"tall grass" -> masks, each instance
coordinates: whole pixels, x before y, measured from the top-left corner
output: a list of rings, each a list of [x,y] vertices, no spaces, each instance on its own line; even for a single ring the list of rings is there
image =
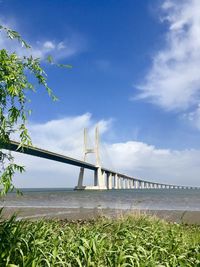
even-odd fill
[[[82,222],[49,221],[45,220],[36,221],[32,222],[28,221],[16,221],[14,216],[8,220],[1,220],[0,225],[0,267],[7,266],[13,267],[16,266],[22,267],[29,266],[34,267],[43,266],[69,266],[74,267],[78,266],[99,267],[114,266],[118,267],[127,266],[151,267],[178,266],[182,267],[191,266],[200,266],[200,228],[193,226],[187,226],[175,224],[170,224],[160,220],[151,218],[144,216],[130,217],[132,216],[116,219],[99,219],[94,221]]]

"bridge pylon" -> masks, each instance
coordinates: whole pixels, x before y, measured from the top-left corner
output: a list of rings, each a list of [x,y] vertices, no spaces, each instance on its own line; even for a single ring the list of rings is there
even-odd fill
[[[105,180],[104,173],[102,172],[100,160],[99,149],[99,130],[98,126],[96,126],[95,131],[95,145],[93,148],[89,148],[88,145],[88,133],[87,128],[84,128],[84,148],[83,155],[84,153],[83,160],[85,163],[88,154],[95,154],[96,165],[97,169],[94,172],[94,184],[90,186],[85,186],[83,185],[84,175],[84,167],[81,167],[80,169],[78,181],[78,185],[75,188],[75,190],[81,190],[88,189],[92,190],[107,189],[106,185],[105,184]]]

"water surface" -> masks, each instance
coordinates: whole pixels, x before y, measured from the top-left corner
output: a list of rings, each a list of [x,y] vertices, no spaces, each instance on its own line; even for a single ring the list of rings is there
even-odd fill
[[[35,189],[21,189],[23,193],[23,196],[18,196],[14,193],[9,193],[5,198],[0,200],[0,206],[18,208],[26,207],[57,208],[96,208],[125,209],[137,209],[168,210],[200,211],[200,190],[198,189],[142,189],[118,190],[96,191],[75,191],[72,189],[49,189],[45,188]]]

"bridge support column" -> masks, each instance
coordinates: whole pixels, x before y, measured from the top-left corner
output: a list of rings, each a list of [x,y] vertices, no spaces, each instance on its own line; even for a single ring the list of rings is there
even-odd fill
[[[125,177],[124,182],[124,189],[127,189],[127,179]]]
[[[135,189],[139,188],[138,187],[138,181],[136,180],[135,179],[134,184]]]
[[[106,175],[107,183],[107,189],[112,189],[112,174],[111,173],[107,173]]]
[[[122,190],[124,187],[124,180],[122,176],[121,179],[121,183],[120,181],[121,187]]]
[[[105,173],[99,166],[95,172],[94,170],[94,185],[92,186],[83,186],[83,182],[84,170],[82,167],[80,170],[78,185],[75,189],[82,190],[84,189],[89,190],[103,190],[107,189],[107,186],[105,182]]]
[[[134,180],[132,178],[131,183],[131,189],[134,189]]]
[[[114,188],[117,189],[118,189],[118,175],[116,174],[114,174]]]
[[[127,189],[127,180],[128,179],[124,178],[124,189]]]
[[[126,179],[122,178],[122,189],[125,189],[125,180]]]
[[[97,177],[98,185],[99,189],[106,189],[105,182],[105,176],[104,178],[105,172],[102,172],[102,171],[100,167],[98,167],[97,172]]]
[[[130,179],[130,189],[133,189],[133,179]]]
[[[84,189],[83,182],[84,172],[84,168],[82,167],[81,166],[80,171],[78,181],[77,189]]]
[[[118,189],[121,189],[121,177],[118,177]]]

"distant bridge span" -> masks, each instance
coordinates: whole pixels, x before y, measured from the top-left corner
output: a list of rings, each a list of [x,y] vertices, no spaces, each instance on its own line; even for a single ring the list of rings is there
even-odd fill
[[[106,168],[101,167],[97,165],[91,164],[85,161],[78,160],[71,157],[66,156],[46,150],[32,146],[27,146],[19,147],[20,143],[15,141],[11,141],[10,144],[7,144],[0,148],[12,151],[26,154],[55,161],[80,167],[80,172],[79,177],[78,184],[74,189],[94,189],[98,190],[111,189],[152,189],[152,188],[156,189],[160,188],[177,189],[195,189],[199,187],[177,186],[179,185],[166,184],[148,181],[123,174]],[[83,179],[84,169],[88,169],[94,171],[94,185],[90,186],[83,186]]]

